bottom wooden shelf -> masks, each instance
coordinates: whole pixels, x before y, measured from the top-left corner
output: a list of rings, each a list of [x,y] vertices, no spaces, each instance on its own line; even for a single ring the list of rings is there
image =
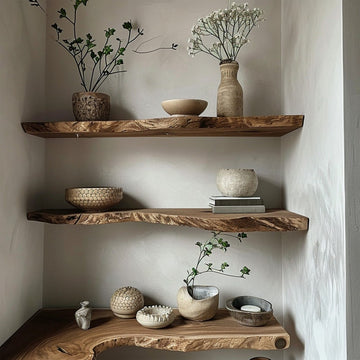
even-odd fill
[[[212,214],[211,209],[183,208],[163,208],[161,209],[146,209],[124,210],[117,210],[101,212],[82,212],[76,209],[60,210],[40,210],[28,212],[27,216],[28,220],[44,222],[52,224],[93,225],[128,222],[144,222],[168,225],[189,226],[207,230],[235,232],[242,231],[248,232],[257,231],[300,231],[308,229],[308,219],[304,216],[284,210],[268,210],[264,213],[230,214]]]
[[[265,327],[248,327],[242,326],[228,314],[227,310],[219,310],[215,318],[205,322],[195,322],[183,319],[178,313],[174,322],[170,327],[156,330],[144,328],[134,319],[120,319],[115,317],[110,310],[93,310],[91,328],[85,331],[78,328],[75,321],[74,314],[75,310],[70,309],[60,310],[49,310],[45,309],[38,312],[15,333],[0,349],[0,359],[12,360],[47,359],[55,360],[66,359],[86,360],[95,359],[96,355],[110,348],[122,346],[134,346],[184,352],[217,349],[238,349],[275,350],[288,348],[290,343],[290,336],[274,317]]]

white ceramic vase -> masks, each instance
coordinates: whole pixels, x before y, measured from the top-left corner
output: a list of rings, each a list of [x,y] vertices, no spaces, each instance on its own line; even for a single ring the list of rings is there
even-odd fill
[[[220,169],[218,173],[216,182],[218,190],[225,196],[239,197],[248,196],[252,196],[256,192],[258,185],[258,179],[254,169]]]
[[[211,286],[203,286],[197,285],[192,287],[193,295],[190,295],[186,286],[180,288],[177,295],[177,301],[180,314],[185,318],[191,320],[199,321],[203,321],[208,320],[214,317],[218,309],[219,295],[219,291],[217,287]]]
[[[83,301],[80,303],[81,307],[81,308],[76,311],[75,314],[75,319],[77,323],[77,324],[82,330],[86,330],[90,328],[91,316],[92,311],[90,307],[88,306],[90,305],[89,301]]]

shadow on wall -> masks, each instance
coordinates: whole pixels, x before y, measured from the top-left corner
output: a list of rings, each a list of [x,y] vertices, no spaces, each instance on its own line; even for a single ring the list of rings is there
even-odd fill
[[[262,352],[253,350],[240,350],[236,349],[232,350],[211,350],[188,353],[168,351],[152,349],[148,349],[133,347],[121,347],[107,350],[97,356],[97,360],[107,360],[124,359],[129,358],[139,360],[149,360],[153,359],[160,360],[188,360],[192,359],[201,360],[217,360],[221,357],[230,360],[247,360],[259,356],[268,358],[271,360],[278,360],[282,359],[282,352],[266,351]]]
[[[287,313],[286,318],[286,329],[291,335],[291,344],[292,354],[286,359],[290,360],[303,359],[304,355],[304,351],[305,347],[304,344],[298,336],[296,329],[295,321],[292,315]]]

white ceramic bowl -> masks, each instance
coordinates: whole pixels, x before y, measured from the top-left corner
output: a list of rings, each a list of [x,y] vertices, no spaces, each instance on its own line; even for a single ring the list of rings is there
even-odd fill
[[[175,315],[172,308],[170,307],[159,305],[152,306],[146,306],[137,312],[136,316],[136,320],[143,326],[149,328],[163,328],[170,325],[175,319]]]
[[[176,115],[195,115],[195,116],[199,115],[206,109],[208,102],[204,100],[194,99],[174,99],[168,100],[162,102],[161,104],[164,110],[171,116]]]

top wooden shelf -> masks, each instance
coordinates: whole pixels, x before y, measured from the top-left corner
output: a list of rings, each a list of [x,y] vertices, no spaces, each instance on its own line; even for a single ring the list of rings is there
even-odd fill
[[[172,326],[162,329],[148,329],[143,327],[134,319],[124,319],[116,318],[110,310],[93,310],[90,330],[85,331],[78,328],[74,318],[74,310],[70,309],[63,310],[41,310],[11,337],[0,349],[0,358],[5,360],[29,360],[42,359],[61,360],[65,359],[88,360],[95,359],[97,355],[107,349],[122,346],[133,346],[183,352],[217,349],[243,349],[266,350],[280,350],[288,348],[290,344],[290,336],[274,317],[265,327],[245,327],[229,316],[227,310],[219,310],[214,319],[204,322],[196,322],[183,319],[175,309],[177,316]]]
[[[140,120],[85,121],[79,122],[75,121],[55,122],[23,122],[22,126],[25,132],[29,134],[45,138],[71,138],[114,137],[145,137],[149,136],[160,137],[164,136],[183,137],[235,136],[260,137],[279,137],[297,129],[303,126],[304,115],[278,115],[276,116],[238,117],[210,117],[188,116],[176,116],[165,118],[160,118]]]

